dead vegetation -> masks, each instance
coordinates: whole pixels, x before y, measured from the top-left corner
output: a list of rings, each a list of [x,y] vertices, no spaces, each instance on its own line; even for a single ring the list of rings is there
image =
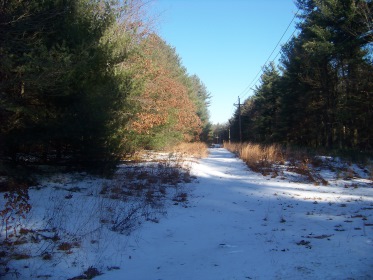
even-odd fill
[[[319,171],[323,168],[328,169],[336,173],[338,178],[342,177],[344,179],[348,180],[359,176],[351,167],[351,162],[343,163],[332,162],[334,159],[318,156],[300,148],[285,148],[280,145],[275,144],[269,145],[264,145],[248,143],[235,143],[231,144],[225,143],[224,147],[238,156],[254,171],[273,178],[277,177],[284,178],[284,174],[295,174],[294,179],[311,183],[315,185],[328,185],[328,181],[321,176]],[[363,171],[371,175],[372,177],[372,172],[368,170],[369,166]]]
[[[199,142],[194,142],[192,143],[182,143],[175,146],[171,148],[169,148],[170,150],[176,153],[180,153],[186,156],[191,156],[197,158],[203,158],[208,156],[208,151],[207,146],[205,143]]]
[[[157,223],[166,213],[166,205],[180,205],[187,208],[188,200],[188,193],[183,186],[194,179],[190,174],[190,160],[194,157],[198,158],[207,155],[207,149],[205,145],[196,143],[179,145],[168,152],[163,153],[150,151],[144,152],[138,158],[125,161],[120,165],[114,177],[110,179],[97,179],[101,183],[95,187],[91,185],[93,181],[87,183],[87,175],[69,174],[63,174],[47,179],[48,183],[39,185],[31,188],[34,193],[49,188],[50,194],[45,205],[43,223],[36,225],[26,224],[29,218],[32,202],[28,196],[29,189],[21,189],[27,192],[21,196],[17,192],[5,194],[4,198],[9,199],[1,213],[1,229],[5,236],[0,235],[1,254],[0,269],[0,276],[20,273],[7,264],[16,261],[35,258],[39,258],[46,262],[58,262],[62,258],[68,258],[88,246],[99,246],[105,236],[109,236],[108,231],[113,231],[127,236],[139,228],[145,222],[152,222]],[[90,275],[93,270],[91,266],[82,275]],[[85,182],[80,185],[80,181]],[[22,200],[27,197],[27,201]]]
[[[225,148],[234,153],[242,159],[253,171],[262,173],[264,175],[274,174],[277,172],[273,167],[274,164],[283,164],[285,161],[285,157],[283,152],[281,148],[277,145],[263,146],[263,145],[247,143],[241,144],[237,143],[229,144],[225,143],[224,146]]]

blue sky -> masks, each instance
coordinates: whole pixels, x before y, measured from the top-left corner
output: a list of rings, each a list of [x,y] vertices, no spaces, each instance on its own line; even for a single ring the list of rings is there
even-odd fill
[[[152,6],[160,15],[157,28],[159,35],[170,45],[175,48],[189,74],[196,74],[206,86],[212,97],[209,109],[210,113],[210,119],[212,123],[225,123],[233,115],[235,108],[233,104],[238,102],[238,95],[243,102],[248,96],[252,95],[252,90],[245,90],[251,83],[269,56],[296,13],[297,9],[293,0],[156,0]],[[285,43],[294,31],[294,22],[280,42]],[[281,43],[271,57],[273,59],[280,49]]]

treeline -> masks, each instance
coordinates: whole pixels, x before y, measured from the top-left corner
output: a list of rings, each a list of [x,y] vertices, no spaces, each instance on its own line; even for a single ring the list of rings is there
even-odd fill
[[[241,109],[242,133],[243,141],[250,141],[260,143],[277,143],[313,147],[325,147],[329,149],[352,149],[373,150],[373,64],[372,1],[360,0],[298,0],[299,15],[298,34],[282,47],[282,55],[278,69],[272,62],[264,68],[260,83],[256,88],[255,94],[247,99]],[[239,116],[237,110],[231,121],[231,139],[239,142]]]
[[[103,0],[56,0],[22,1],[0,1],[0,155],[3,163],[66,163],[84,166],[114,166],[119,159],[143,148],[159,148],[182,141],[193,141],[207,137],[209,122],[208,108],[210,96],[204,85],[197,76],[189,76],[175,50],[152,31],[143,12],[144,3],[140,0],[121,1]]]

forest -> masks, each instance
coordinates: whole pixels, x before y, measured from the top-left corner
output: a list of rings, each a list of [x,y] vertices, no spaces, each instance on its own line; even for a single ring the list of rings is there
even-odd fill
[[[205,86],[197,76],[188,74],[174,48],[169,45],[152,30],[151,19],[146,13],[146,3],[140,0],[126,1],[98,0],[47,0],[43,1],[0,1],[0,155],[3,166],[15,166],[31,164],[69,165],[85,169],[111,170],[123,158],[141,149],[159,149],[174,143],[206,140],[209,124],[208,108],[210,96]]]
[[[227,123],[213,128],[209,120],[210,93],[199,77],[188,73],[175,49],[162,39],[152,28],[152,19],[144,12],[146,2],[139,0],[123,1],[101,0],[46,0],[42,1],[1,1],[0,18],[0,152],[1,172],[8,176],[8,167],[32,164],[67,165],[86,169],[113,170],[119,161],[142,149],[160,149],[176,143],[198,141],[213,142],[213,133],[219,134],[219,140],[226,140],[270,144],[274,143],[304,147],[372,151],[373,89],[373,51],[372,0],[297,0],[298,31],[282,48],[278,66],[273,62],[263,67],[262,75],[253,95],[246,99]]]
[[[299,0],[295,2],[299,9],[298,14],[297,35],[293,36],[282,48],[280,62],[277,67],[273,62],[264,67],[259,84],[255,88],[255,94],[246,99],[239,111],[238,107],[228,124],[217,129],[223,139],[228,140],[228,131],[230,130],[232,141],[240,141],[240,126],[243,141],[269,144],[276,143],[295,146],[317,148],[322,147],[328,150],[346,150],[371,151],[373,146],[373,74],[373,48],[372,1],[356,0]]]
[[[11,279],[147,279],[151,278],[164,279],[268,279],[372,279],[369,247],[372,243],[373,101],[373,0],[296,0],[297,31],[281,48],[279,63],[271,62],[263,66],[262,74],[253,94],[241,103],[226,124],[211,124],[209,110],[212,95],[199,77],[188,72],[176,50],[159,35],[154,27],[155,17],[147,5],[153,0],[0,0],[0,279]],[[339,158],[343,152],[363,155],[367,161],[361,162]],[[260,38],[252,38],[252,44],[259,43]]]

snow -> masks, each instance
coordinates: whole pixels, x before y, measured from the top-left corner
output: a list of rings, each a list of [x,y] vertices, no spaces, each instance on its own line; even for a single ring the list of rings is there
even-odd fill
[[[46,188],[29,193],[34,204],[32,216],[27,222],[40,227],[45,226],[45,218],[42,213],[43,207],[49,208],[51,213],[62,216],[53,220],[65,223],[63,227],[72,238],[80,236],[80,246],[68,254],[61,252],[58,262],[34,258],[13,262],[8,265],[15,267],[24,279],[33,279],[38,275],[40,279],[65,279],[80,275],[90,266],[97,267],[103,274],[94,279],[168,280],[175,279],[231,280],[236,279],[373,279],[373,184],[368,178],[339,179],[328,171],[322,171],[323,176],[328,177],[329,184],[325,186],[299,182],[291,182],[285,177],[273,178],[252,172],[242,161],[223,148],[213,148],[208,157],[191,163],[191,173],[197,178],[182,189],[188,193],[188,201],[184,203],[166,203],[166,213],[154,222],[146,222],[139,225],[139,229],[129,235],[115,233],[105,228],[99,227],[90,221],[103,218],[97,209],[108,206],[104,200],[94,200],[101,185],[109,182],[103,179],[93,178],[83,181],[60,177],[54,186],[74,187],[90,190],[86,192],[70,192],[72,199],[58,200],[55,195],[56,189]],[[130,206],[124,203],[115,209],[127,211]],[[16,274],[8,274],[5,279],[17,279]],[[78,198],[80,203],[71,203]],[[56,223],[55,228],[62,227]],[[51,211],[50,207],[58,208]],[[68,212],[61,209],[69,208]]]
[[[245,164],[224,149],[212,149],[209,158],[202,160],[192,167],[199,180],[193,191],[193,198],[188,209],[177,208],[171,210],[167,218],[158,225],[151,225],[142,231],[140,242],[132,247],[131,258],[124,264],[123,269],[103,275],[98,279],[350,279],[371,279],[373,275],[373,227],[363,226],[369,222],[353,216],[363,215],[372,219],[373,193],[372,188],[345,189],[338,185],[325,187],[285,182],[267,178],[249,171]]]

